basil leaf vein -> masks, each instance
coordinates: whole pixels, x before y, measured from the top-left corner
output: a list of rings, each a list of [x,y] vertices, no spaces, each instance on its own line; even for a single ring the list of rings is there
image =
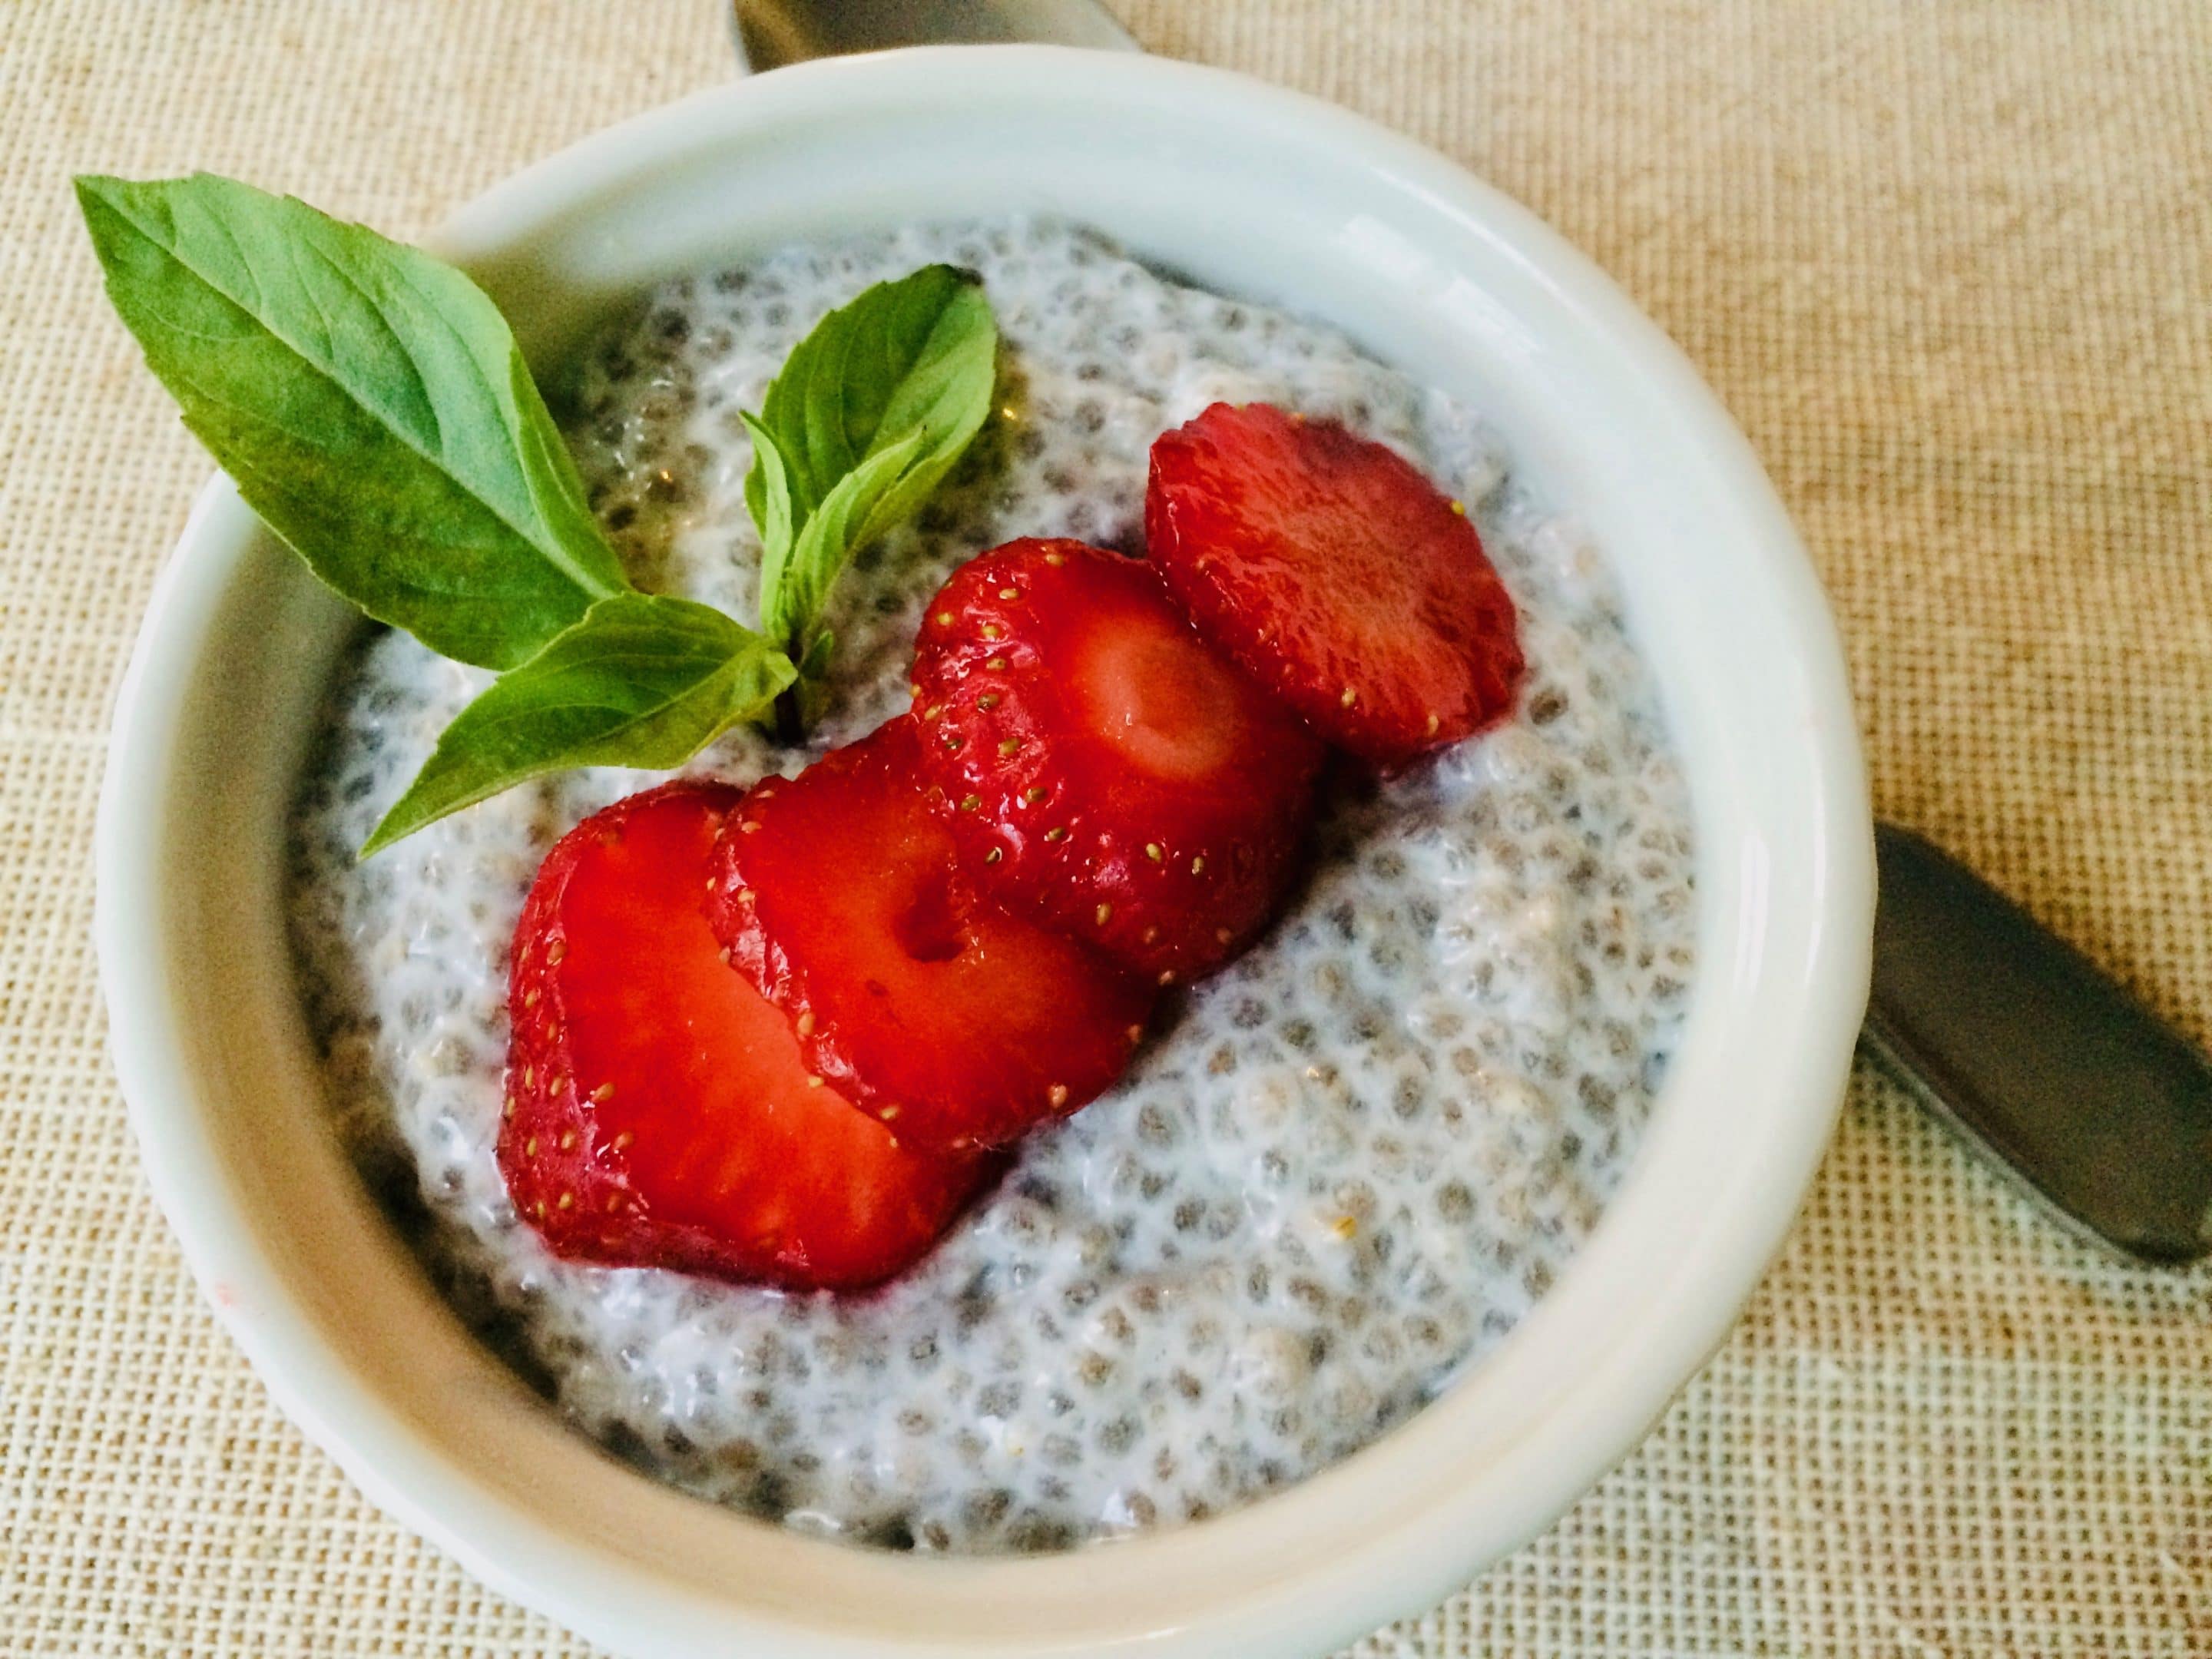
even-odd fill
[[[626,593],[602,599],[531,660],[502,674],[447,726],[419,773],[360,849],[363,859],[439,818],[537,775],[568,768],[605,765],[662,769],[681,765],[729,726],[760,715],[797,677],[790,659],[769,643],[711,606],[672,597]]]
[[[465,275],[418,251],[234,180],[204,174],[145,183],[88,175],[76,188],[112,302],[194,433],[232,476],[247,502],[320,578],[373,617],[405,629],[445,656],[497,669],[522,664],[601,599],[627,589],[621,566],[593,522],[579,475],[500,312]]]

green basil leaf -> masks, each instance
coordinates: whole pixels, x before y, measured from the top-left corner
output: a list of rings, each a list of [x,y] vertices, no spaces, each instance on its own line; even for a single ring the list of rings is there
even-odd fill
[[[755,465],[745,486],[748,505],[767,548],[777,542],[776,514],[799,526],[787,559],[771,573],[764,562],[761,613],[765,628],[793,653],[803,652],[837,575],[854,553],[915,513],[963,454],[990,413],[998,339],[995,319],[978,278],[949,265],[933,265],[874,287],[823,318],[793,352],[767,391],[757,427]],[[774,477],[780,472],[787,503],[779,507]],[[902,458],[895,471],[883,459],[892,453]]]
[[[497,307],[462,274],[413,248],[237,182],[204,174],[148,183],[88,176],[76,179],[77,195],[114,304],[193,431],[235,481],[246,502],[331,586],[367,611],[452,658],[500,669],[526,661],[600,599],[627,589],[618,562],[594,525],[574,466]]]
[[[740,412],[754,446],[754,467],[746,482],[749,506],[757,493],[760,503],[751,510],[763,542],[758,586],[762,596],[760,613],[764,622],[769,609],[766,596],[781,591],[793,544],[794,518],[787,468],[780,447],[770,432],[752,415]]]
[[[360,853],[364,859],[424,825],[530,778],[561,769],[601,765],[663,769],[680,765],[730,726],[760,714],[796,677],[789,659],[763,639],[711,607],[672,597],[626,593],[602,600],[531,660],[501,676],[452,721],[410,786],[376,827]]]
[[[762,626],[770,638],[786,642],[786,648],[805,655],[830,588],[854,553],[873,536],[863,534],[864,527],[881,514],[884,501],[910,473],[927,434],[916,431],[890,447],[873,453],[842,477],[810,516],[793,544],[789,560],[773,593],[763,585]]]

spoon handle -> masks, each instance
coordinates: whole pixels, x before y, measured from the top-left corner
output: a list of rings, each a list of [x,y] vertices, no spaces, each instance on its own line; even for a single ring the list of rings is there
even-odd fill
[[[734,0],[733,15],[741,51],[750,68],[757,73],[811,58],[918,45],[949,43],[1041,42],[1106,49],[1138,50],[1135,41],[1104,7],[1091,0]]]
[[[1942,1115],[2066,1218],[2137,1259],[2170,1265],[2194,1261],[2212,1249],[2212,1063],[2081,954],[1958,862],[1914,834],[1885,823],[1876,827],[1880,890],[1867,1036]]]

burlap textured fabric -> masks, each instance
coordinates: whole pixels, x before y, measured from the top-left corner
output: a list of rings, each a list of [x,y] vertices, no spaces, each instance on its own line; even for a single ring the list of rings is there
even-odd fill
[[[1419,135],[1527,200],[1590,252],[1682,343],[1746,427],[1808,536],[1848,636],[1881,806],[1961,849],[2196,1033],[2212,1040],[2212,17],[2203,0],[1751,0],[1606,5],[1528,0],[1129,0],[1125,13],[1150,46],[1310,88]],[[583,1647],[488,1592],[368,1507],[276,1413],[198,1298],[141,1176],[108,1067],[89,946],[91,822],[108,705],[151,578],[206,467],[103,305],[65,183],[71,171],[227,170],[409,234],[485,183],[574,136],[729,72],[713,0],[14,2],[0,6],[0,1652],[13,1655],[576,1656]],[[1431,1616],[1363,1644],[1362,1656],[1893,1655],[2184,1656],[2212,1649],[2212,1275],[2133,1273],[2055,1233],[1866,1068],[1802,1224],[1731,1341],[1634,1456],[1545,1537]]]

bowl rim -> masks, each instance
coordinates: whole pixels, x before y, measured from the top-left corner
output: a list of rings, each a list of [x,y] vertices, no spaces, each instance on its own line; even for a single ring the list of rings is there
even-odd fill
[[[978,95],[1075,77],[1091,98],[1212,101],[1235,119],[1335,150],[1513,250],[1662,398],[1735,499],[1771,570],[1778,613],[1797,649],[1808,710],[1808,846],[1764,849],[1809,882],[1815,918],[1797,956],[1772,968],[1790,978],[1789,1060],[1765,1114],[1741,1125],[1738,1166],[1688,1214],[1676,1198],[1667,1237],[1680,1251],[1607,1341],[1612,1388],[1557,1368],[1524,1367],[1516,1381],[1552,1389],[1543,1406],[1483,1447],[1486,1507],[1433,1490],[1389,1528],[1337,1546],[1294,1576],[1226,1572],[1322,1530],[1334,1499],[1414,1478],[1442,1450],[1472,1466],[1480,1434],[1465,1405],[1485,1366],[1382,1441],[1284,1491],[1202,1525],[1055,1557],[917,1561],[798,1540],[807,1570],[883,1616],[868,1627],[793,1619],[648,1570],[480,1482],[348,1372],[274,1273],[248,1218],[207,1196],[223,1190],[210,1103],[195,1097],[176,999],[144,937],[166,864],[161,813],[185,685],[254,523],[222,477],[210,482],[158,580],[118,697],[95,834],[95,937],[114,1058],[154,1188],[204,1291],[281,1405],[377,1504],[498,1589],[618,1650],[805,1654],[1263,1653],[1316,1651],[1447,1595],[1473,1571],[1532,1538],[1631,1449],[1727,1332],[1790,1225],[1831,1133],[1865,999],[1874,894],[1870,813],[1841,650],[1812,566],[1749,446],[1679,351],[1589,260],[1530,214],[1443,156],[1346,110],[1230,72],[1150,57],[997,46],[930,48],[810,64],[705,91],[607,128],[499,183],[454,213],[431,245],[472,268],[673,159],[849,100]],[[922,1591],[923,1574],[985,1606],[1015,1586],[1100,1602],[1096,1620],[896,1639],[898,1610]],[[1147,1622],[1147,1577],[1196,1556],[1225,1564],[1219,1595],[1171,1623]],[[1591,1277],[1589,1245],[1522,1330],[1558,1328],[1569,1279]],[[698,1526],[742,1528],[746,1547],[763,1547],[758,1523],[706,1512]]]

